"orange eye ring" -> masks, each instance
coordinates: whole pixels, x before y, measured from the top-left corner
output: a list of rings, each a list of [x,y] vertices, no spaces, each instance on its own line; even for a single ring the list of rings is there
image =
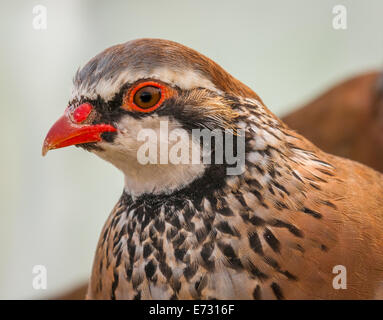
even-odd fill
[[[167,99],[174,95],[174,90],[165,85],[158,82],[152,81],[145,81],[141,82],[128,91],[128,93],[124,96],[123,101],[122,108],[132,111],[144,112],[146,113],[151,112],[155,110]],[[150,101],[146,102],[142,102],[140,107],[139,102],[140,97],[137,97],[137,94],[141,94],[151,94],[154,96],[153,105],[150,104]],[[157,93],[153,88],[159,89]],[[159,98],[157,100],[156,94],[159,94]],[[149,89],[145,92],[144,88],[148,88]]]

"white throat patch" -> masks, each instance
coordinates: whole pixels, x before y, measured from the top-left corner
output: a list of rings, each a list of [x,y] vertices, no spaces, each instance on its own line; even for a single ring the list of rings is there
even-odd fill
[[[138,196],[144,193],[158,194],[161,193],[171,193],[186,186],[203,174],[205,167],[204,163],[192,164],[174,164],[170,162],[165,164],[158,163],[153,165],[149,163],[144,165],[140,163],[137,157],[137,152],[144,142],[138,139],[138,133],[144,129],[150,129],[157,133],[157,137],[162,137],[160,122],[168,121],[169,131],[180,128],[182,126],[175,120],[170,121],[168,117],[161,117],[154,115],[138,119],[128,116],[119,120],[118,127],[118,134],[113,143],[99,142],[98,145],[105,151],[92,151],[105,160],[110,162],[123,172],[125,177],[125,186],[126,192],[134,196]],[[200,144],[190,139],[188,145],[191,154],[194,148],[201,148]],[[157,142],[161,143],[167,143],[171,147],[169,140]]]

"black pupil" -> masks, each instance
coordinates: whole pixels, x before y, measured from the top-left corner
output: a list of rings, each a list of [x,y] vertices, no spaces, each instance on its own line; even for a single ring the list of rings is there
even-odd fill
[[[140,94],[140,99],[143,103],[147,103],[151,101],[153,97],[152,95],[153,94],[147,91],[145,91]]]

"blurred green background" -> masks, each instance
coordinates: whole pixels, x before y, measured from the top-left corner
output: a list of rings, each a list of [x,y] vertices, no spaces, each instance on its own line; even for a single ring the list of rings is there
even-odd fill
[[[382,67],[383,58],[383,1],[377,0],[362,1],[304,0],[277,1],[271,0],[157,1],[57,1],[1,0],[0,27],[1,42],[0,59],[1,136],[0,185],[0,298],[5,299],[47,297],[58,293],[88,278],[98,237],[103,224],[122,191],[123,177],[115,168],[91,154],[73,147],[50,152],[46,158],[41,157],[41,146],[46,133],[55,120],[63,113],[69,98],[72,78],[77,68],[106,47],[136,38],[151,37],[170,39],[191,47],[215,60],[232,74],[255,90],[274,113],[283,115],[312,98],[336,82],[361,71]],[[46,265],[48,273],[48,290],[33,290],[32,285],[32,269],[34,265]],[[347,7],[347,30],[334,30],[332,26],[333,8],[337,3]],[[35,5],[44,5],[47,9],[47,30],[35,30],[32,25],[34,16],[32,10]]]

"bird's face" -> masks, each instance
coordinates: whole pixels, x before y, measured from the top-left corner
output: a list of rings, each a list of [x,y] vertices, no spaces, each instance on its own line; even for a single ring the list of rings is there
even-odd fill
[[[178,144],[178,149],[189,150],[189,155],[201,148],[201,142],[193,139],[192,129],[204,129],[215,130],[236,129],[238,113],[233,106],[236,95],[258,98],[253,92],[231,76],[211,60],[188,48],[170,41],[151,39],[142,39],[111,47],[90,60],[75,76],[73,94],[65,113],[53,126],[48,133],[43,146],[43,155],[52,149],[75,145],[90,151],[113,164],[125,173],[125,186],[133,194],[170,192],[187,185],[205,172],[207,166],[200,161],[182,161],[176,164],[163,159],[165,153],[167,159],[173,146]],[[150,160],[143,163],[140,154]],[[178,130],[178,134],[176,139],[172,134]],[[144,143],[147,151],[142,152]],[[153,140],[147,133],[154,135]]]

